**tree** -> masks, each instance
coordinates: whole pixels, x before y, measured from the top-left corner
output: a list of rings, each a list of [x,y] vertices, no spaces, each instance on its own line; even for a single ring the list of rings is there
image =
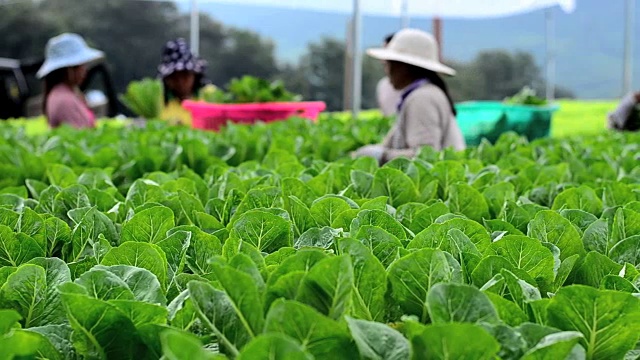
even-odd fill
[[[223,45],[219,50],[219,54],[213,61],[214,66],[212,74],[212,79],[220,84],[228,82],[232,78],[240,77],[244,75],[250,75],[262,78],[270,79],[276,76],[279,71],[275,57],[275,46],[273,42],[269,40],[265,40],[255,33],[249,31],[231,28],[227,30],[227,34],[226,39]]]
[[[500,101],[507,97],[512,96],[526,86],[534,88],[540,95],[544,94],[545,85],[539,68],[536,64],[532,54],[524,52],[511,53],[504,50],[492,50],[479,53],[474,60],[468,63],[451,63],[452,67],[456,69],[458,73],[456,77],[447,79],[454,101],[479,100],[493,100]],[[573,93],[559,86],[556,90],[558,97],[573,97]]]
[[[573,91],[567,88],[561,86],[557,86],[555,89],[555,97],[559,99],[571,99],[575,98],[575,95]]]
[[[200,22],[200,56],[208,62],[207,76],[215,85],[224,86],[232,79],[248,75],[270,79],[276,77],[279,71],[275,55],[275,45],[271,40],[266,39],[251,31],[227,27],[205,15],[201,15]],[[184,15],[180,20],[180,24],[176,36],[188,38],[190,17]]]
[[[26,1],[7,5],[0,6],[0,32],[2,35],[2,46],[0,46],[0,57],[5,57],[23,59],[39,58],[43,55],[46,42],[51,35],[59,32],[61,28],[59,23],[53,18],[40,11],[38,4],[31,1]]]
[[[482,100],[501,100],[516,93],[525,86],[535,86],[540,81],[539,70],[532,55],[520,52],[513,55],[506,51],[487,51],[479,53],[472,65],[475,71],[482,75],[483,79],[481,91]]]
[[[301,59],[296,72],[291,67],[282,75],[286,83],[292,90],[301,94],[306,99],[326,102],[328,110],[335,111],[344,109],[344,87],[346,46],[344,42],[330,38],[324,38],[320,42],[310,44],[305,55]],[[375,91],[378,80],[383,76],[382,66],[379,61],[366,57],[363,61],[363,71],[362,108],[377,108]]]
[[[445,77],[444,79],[448,86],[451,95],[454,101],[463,101],[475,99],[482,99],[484,95],[485,83],[486,79],[483,74],[478,71],[474,66],[468,64],[452,62],[448,62],[448,65],[455,69],[458,74],[454,77]]]

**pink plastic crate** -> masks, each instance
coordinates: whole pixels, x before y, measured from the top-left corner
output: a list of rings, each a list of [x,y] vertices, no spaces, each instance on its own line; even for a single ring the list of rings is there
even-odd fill
[[[316,120],[321,112],[327,108],[325,102],[295,102],[236,104],[215,104],[198,101],[192,101],[186,100],[181,105],[190,112],[192,116],[192,127],[198,129],[212,130],[217,131],[229,121],[235,123],[248,124],[252,124],[258,121],[269,122],[287,119],[294,116]]]

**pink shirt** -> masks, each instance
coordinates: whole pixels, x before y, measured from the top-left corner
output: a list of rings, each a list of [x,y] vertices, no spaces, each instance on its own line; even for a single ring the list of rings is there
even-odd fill
[[[95,116],[80,97],[68,86],[64,84],[59,84],[53,88],[49,95],[47,100],[46,113],[50,127],[57,127],[65,124],[70,125],[76,128],[95,127]]]

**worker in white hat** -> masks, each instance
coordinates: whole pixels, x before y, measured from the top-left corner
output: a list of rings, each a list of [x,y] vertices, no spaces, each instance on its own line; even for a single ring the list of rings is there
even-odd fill
[[[365,146],[355,152],[353,156],[371,156],[383,163],[400,156],[414,157],[422,146],[430,146],[439,151],[448,148],[463,150],[466,146],[463,136],[457,122],[454,104],[441,75],[455,76],[455,70],[439,62],[439,53],[437,43],[431,34],[415,29],[403,29],[396,34],[387,47],[366,51],[370,56],[387,62],[389,79],[394,88],[401,91],[400,101],[397,105],[397,119],[394,126],[381,144]]]
[[[103,57],[103,53],[89,47],[81,36],[76,34],[66,33],[50,39],[46,46],[45,61],[37,73],[37,77],[44,80],[45,88],[43,100],[43,109],[51,128],[66,124],[79,128],[95,126],[95,117],[87,105],[83,96],[79,90],[79,86],[84,82],[87,73],[86,64]]]

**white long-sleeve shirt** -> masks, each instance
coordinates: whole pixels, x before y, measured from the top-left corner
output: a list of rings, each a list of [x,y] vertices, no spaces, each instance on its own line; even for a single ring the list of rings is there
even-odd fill
[[[430,146],[439,151],[450,147],[458,151],[464,150],[466,146],[464,137],[451,110],[450,105],[445,93],[434,85],[426,83],[411,93],[406,99],[398,115],[397,121],[382,143],[383,147],[383,158],[385,162],[398,157],[414,157],[422,146]]]
[[[397,107],[401,97],[401,91],[395,89],[390,82],[389,77],[384,77],[378,82],[376,90],[376,95],[379,108],[383,114],[383,115],[388,117],[396,115],[397,111]]]

